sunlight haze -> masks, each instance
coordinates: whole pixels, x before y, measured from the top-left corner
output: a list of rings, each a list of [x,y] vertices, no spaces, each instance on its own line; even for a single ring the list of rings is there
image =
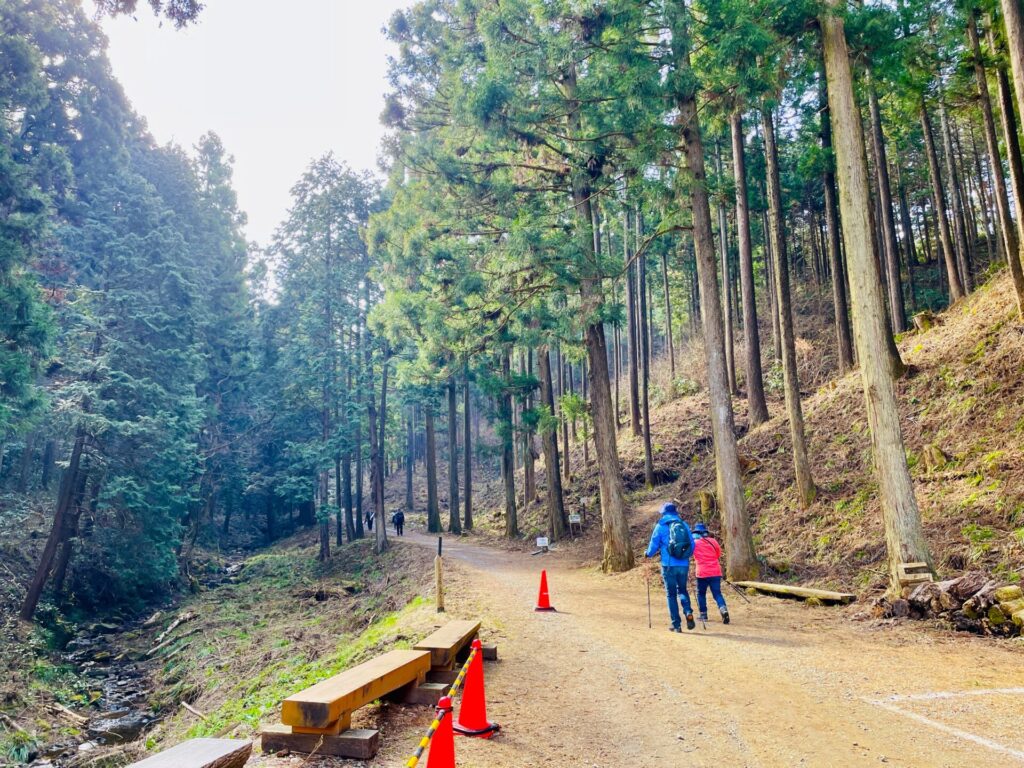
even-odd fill
[[[101,23],[110,40],[109,53],[114,72],[138,113],[146,119],[157,142],[174,142],[190,150],[205,131],[216,131],[235,160],[235,183],[241,208],[248,214],[247,236],[265,245],[285,215],[292,186],[312,158],[330,150],[355,169],[375,169],[382,129],[378,120],[386,87],[386,57],[390,48],[380,30],[395,10],[408,4],[408,0],[295,0],[286,4],[264,0],[214,0],[208,3],[196,24],[182,31],[161,23],[141,3],[136,18],[103,19]]]

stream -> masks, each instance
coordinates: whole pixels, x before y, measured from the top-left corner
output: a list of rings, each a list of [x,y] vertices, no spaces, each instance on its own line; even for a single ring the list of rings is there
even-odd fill
[[[86,681],[91,701],[88,706],[80,708],[71,715],[56,713],[53,717],[63,726],[72,725],[68,718],[78,715],[86,720],[74,726],[78,734],[64,736],[42,748],[29,768],[76,768],[88,760],[94,752],[98,754],[105,748],[132,742],[140,738],[167,713],[155,713],[149,704],[155,686],[150,674],[155,665],[155,657],[143,658],[139,638],[152,642],[148,636],[175,616],[176,606],[171,605],[158,612],[162,619],[138,617],[119,624],[101,622],[91,625],[69,642],[60,656],[63,662],[74,667],[79,677]],[[242,566],[242,557],[237,556],[226,563],[224,568],[203,580],[204,589],[214,589],[227,581],[234,581]]]

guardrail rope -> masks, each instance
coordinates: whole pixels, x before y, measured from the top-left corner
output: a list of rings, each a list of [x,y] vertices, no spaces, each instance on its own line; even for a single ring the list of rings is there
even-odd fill
[[[453,716],[453,707],[452,703],[463,683],[470,666],[479,650],[473,647],[469,656],[443,698],[447,698],[449,702],[448,707],[437,706],[437,714],[426,733],[421,739],[414,752],[405,763],[405,768],[416,768],[422,756],[426,750],[444,718]]]
[[[472,662],[479,651],[474,647],[448,691],[447,697],[454,699],[466,676]]]
[[[443,708],[439,706],[435,717],[426,733],[421,739],[413,754],[405,764],[406,768],[416,768],[420,759],[429,745],[434,735],[440,726],[443,719],[452,715],[453,708],[449,701],[449,706]]]

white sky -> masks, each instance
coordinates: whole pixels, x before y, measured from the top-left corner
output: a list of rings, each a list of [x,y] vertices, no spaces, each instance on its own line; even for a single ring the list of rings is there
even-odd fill
[[[235,183],[241,208],[248,213],[247,237],[265,245],[287,212],[290,189],[313,158],[330,150],[355,169],[376,169],[378,147],[384,132],[378,121],[385,91],[386,56],[391,50],[380,31],[394,10],[411,4],[412,0],[209,0],[197,23],[183,30],[159,23],[142,0],[136,18],[103,19],[101,23],[110,40],[109,53],[114,72],[138,113],[147,119],[151,132],[160,143],[172,141],[190,150],[204,132],[214,130],[235,160]]]

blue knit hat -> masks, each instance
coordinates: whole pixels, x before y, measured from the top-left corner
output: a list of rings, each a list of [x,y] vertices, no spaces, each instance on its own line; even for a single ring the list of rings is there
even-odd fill
[[[674,514],[678,515],[678,510],[676,506],[673,502],[666,502],[661,509],[661,515],[670,514]]]

